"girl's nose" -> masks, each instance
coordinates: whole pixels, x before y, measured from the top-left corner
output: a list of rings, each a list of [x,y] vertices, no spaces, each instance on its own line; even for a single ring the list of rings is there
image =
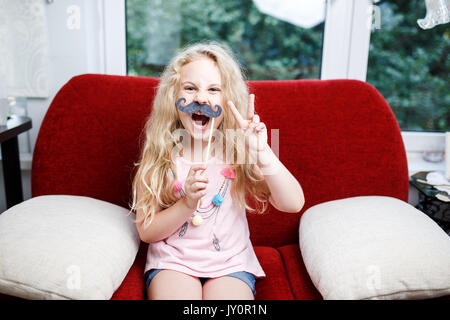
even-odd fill
[[[207,98],[206,97],[203,93],[199,92],[198,92],[195,97],[195,101],[200,104],[207,104],[208,102]]]

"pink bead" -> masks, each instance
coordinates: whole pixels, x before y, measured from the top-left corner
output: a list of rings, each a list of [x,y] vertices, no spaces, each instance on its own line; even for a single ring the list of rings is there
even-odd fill
[[[225,176],[226,178],[230,179],[234,179],[235,177],[235,173],[233,169],[228,167],[226,168],[225,168],[221,170],[221,174]]]
[[[175,185],[174,186],[175,191],[178,191],[182,189],[182,183],[180,181],[176,181]]]

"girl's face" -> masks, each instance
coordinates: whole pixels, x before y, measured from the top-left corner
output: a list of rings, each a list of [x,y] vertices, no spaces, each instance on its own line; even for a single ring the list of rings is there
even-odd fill
[[[219,116],[215,118],[213,130],[217,129],[224,117],[224,105],[222,88],[221,73],[214,61],[206,57],[202,57],[183,66],[180,72],[180,86],[176,100],[184,97],[187,101],[182,104],[187,105],[192,102],[196,102],[200,104],[208,104],[211,106],[220,105],[222,108],[222,112]],[[207,143],[212,122],[211,118],[204,116],[200,111],[190,114],[183,112],[177,108],[180,119],[184,127],[194,139],[203,141]]]

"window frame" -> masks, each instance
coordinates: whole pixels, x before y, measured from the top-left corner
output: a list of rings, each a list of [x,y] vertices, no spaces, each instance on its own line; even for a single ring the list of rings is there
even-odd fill
[[[126,36],[126,0],[98,0],[100,8],[101,16],[100,15],[101,22],[100,39],[102,39],[100,46],[100,50],[101,64],[105,74],[118,75],[127,75]]]
[[[327,12],[325,24],[325,29],[323,50],[321,79],[356,79],[365,82],[367,73],[370,42],[372,15],[374,5],[372,0],[327,0]],[[409,167],[414,168],[411,173],[421,170],[425,170],[429,167],[427,163],[420,162],[421,154],[425,151],[437,147],[445,151],[445,133],[441,132],[413,131],[405,131],[401,131],[407,154]],[[432,165],[435,170],[443,170],[445,166],[445,161],[436,165]],[[344,23],[341,22],[344,17]]]
[[[368,61],[370,38],[370,28],[366,26],[371,18],[372,3],[371,0],[327,0],[327,5],[322,56],[322,66],[321,79],[355,79],[365,81]]]

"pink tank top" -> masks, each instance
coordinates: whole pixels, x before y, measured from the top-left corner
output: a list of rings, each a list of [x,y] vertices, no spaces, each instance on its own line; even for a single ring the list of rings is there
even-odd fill
[[[203,223],[197,226],[193,225],[191,216],[174,234],[160,241],[149,244],[146,264],[144,272],[151,269],[168,269],[182,272],[197,277],[218,277],[240,271],[245,271],[251,273],[257,278],[266,276],[258,261],[249,237],[249,230],[244,208],[234,203],[230,194],[232,179],[229,168],[223,161],[215,157],[211,157],[208,162],[206,172],[209,182],[206,190],[206,194],[202,199],[199,211],[203,219]],[[183,189],[175,191],[179,197],[184,196],[184,183],[191,166],[198,163],[191,162],[178,156],[175,160],[178,181],[182,183]]]

